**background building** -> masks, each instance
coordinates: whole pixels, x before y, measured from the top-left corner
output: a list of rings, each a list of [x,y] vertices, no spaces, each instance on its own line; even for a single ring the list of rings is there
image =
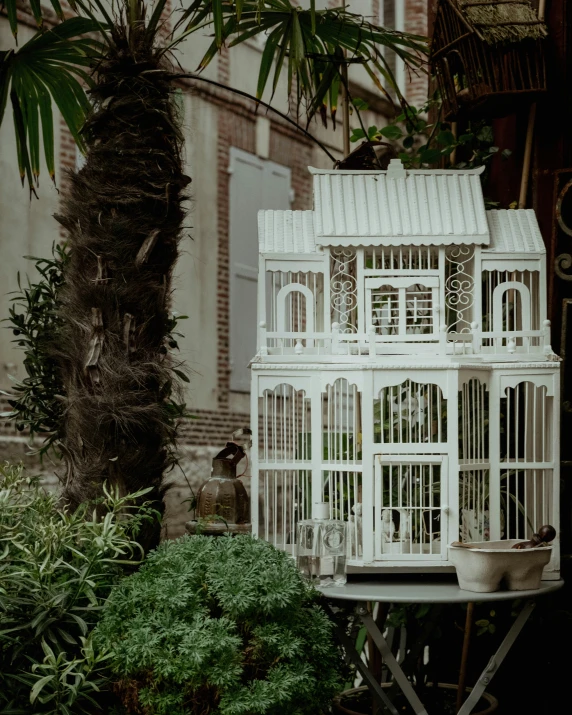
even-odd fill
[[[253,102],[206,82],[182,82],[180,98],[186,142],[187,173],[192,177],[192,199],[175,282],[174,309],[189,317],[180,325],[186,337],[180,341],[181,355],[191,373],[186,402],[195,417],[181,427],[182,471],[173,472],[166,529],[170,537],[182,533],[187,513],[190,482],[196,485],[209,474],[211,458],[236,428],[249,425],[249,362],[256,349],[255,323],[258,264],[257,214],[259,209],[309,209],[312,204],[311,177],[306,167],[331,168],[332,162],[320,148],[275,113],[256,111]],[[31,274],[33,267],[23,256],[49,256],[52,244],[64,238],[53,216],[66,190],[65,171],[74,169],[81,160],[64,122],[57,123],[56,154],[59,158],[55,187],[43,172],[38,199],[29,200],[28,191],[19,182],[12,124],[8,116],[0,132],[0,316],[7,317],[11,292],[17,288],[17,275]],[[203,73],[205,78],[254,94],[264,38],[260,37],[218,55]],[[351,0],[347,8],[387,27],[424,35],[427,27],[427,0]],[[394,109],[360,67],[350,67],[351,94],[368,102],[370,109],[364,116],[365,125],[385,126]],[[56,466],[27,455],[27,437],[16,430],[14,423],[4,422],[0,439],[0,459],[21,459],[52,476]],[[9,329],[0,330],[0,388],[10,390],[10,376],[23,377],[20,352]],[[426,96],[426,75],[409,76],[403,65],[391,58],[401,87],[412,105],[422,104]],[[195,70],[211,38],[192,35],[177,51],[176,57],[186,72]],[[313,121],[310,129],[335,156],[341,157],[342,133]],[[36,24],[23,5],[20,13],[19,44],[33,35]],[[288,113],[285,71],[272,103],[279,110]],[[14,47],[6,17],[0,14],[0,48]],[[328,3],[318,0],[317,9]]]

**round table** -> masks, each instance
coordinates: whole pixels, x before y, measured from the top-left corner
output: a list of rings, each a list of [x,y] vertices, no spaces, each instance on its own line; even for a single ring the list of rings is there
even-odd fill
[[[354,581],[341,586],[317,587],[327,599],[357,602],[356,612],[400,688],[417,715],[429,715],[393,654],[383,635],[364,603],[425,603],[438,604],[494,602],[519,599],[525,599],[526,603],[497,650],[491,657],[470,694],[459,710],[457,715],[470,715],[534,609],[536,598],[556,591],[564,585],[563,580],[542,581],[539,589],[522,591],[500,591],[481,593],[461,590],[456,582],[406,581]],[[336,633],[348,657],[360,672],[375,699],[394,715],[399,715],[377,680],[356,651],[353,643],[341,626],[336,626]]]

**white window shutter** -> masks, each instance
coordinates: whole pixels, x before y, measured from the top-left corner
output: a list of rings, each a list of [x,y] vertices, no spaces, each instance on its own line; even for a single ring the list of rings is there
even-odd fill
[[[247,366],[256,353],[256,330],[258,263],[257,213],[261,209],[290,209],[291,173],[289,168],[261,159],[254,155],[231,147],[230,162],[229,254],[230,272],[230,385],[231,391],[250,392],[250,372]]]

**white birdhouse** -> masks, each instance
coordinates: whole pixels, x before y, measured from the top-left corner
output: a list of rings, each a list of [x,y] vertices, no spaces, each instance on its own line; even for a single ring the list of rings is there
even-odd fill
[[[328,501],[331,517],[349,521],[352,544],[349,570],[453,570],[446,545],[455,540],[527,539],[543,524],[559,525],[559,363],[550,346],[550,325],[546,317],[546,252],[533,210],[485,210],[479,170],[407,171],[394,159],[387,171],[367,172],[310,170],[314,183],[314,210],[259,212],[258,352],[252,362],[252,520],[255,533],[281,548],[293,552],[297,521],[311,517],[314,503]],[[558,577],[558,542],[544,578]]]

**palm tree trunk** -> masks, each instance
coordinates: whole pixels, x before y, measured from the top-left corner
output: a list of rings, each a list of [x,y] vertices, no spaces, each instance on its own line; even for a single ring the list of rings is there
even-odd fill
[[[181,154],[182,138],[169,80],[169,68],[165,66],[142,21],[118,22],[112,31],[109,52],[96,69],[96,88],[90,92],[95,106],[83,130],[88,148],[85,166],[70,178],[70,190],[58,219],[67,231],[71,254],[65,275],[62,316],[66,327],[58,338],[58,360],[66,388],[66,407],[62,447],[67,466],[65,498],[72,508],[99,495],[105,482],[127,494],[149,486],[153,490],[143,498],[162,506],[163,475],[173,460],[176,427],[168,400],[177,384],[167,346],[170,327],[171,282],[184,216],[185,188],[191,180],[183,174]],[[157,529],[147,546],[158,539]]]

